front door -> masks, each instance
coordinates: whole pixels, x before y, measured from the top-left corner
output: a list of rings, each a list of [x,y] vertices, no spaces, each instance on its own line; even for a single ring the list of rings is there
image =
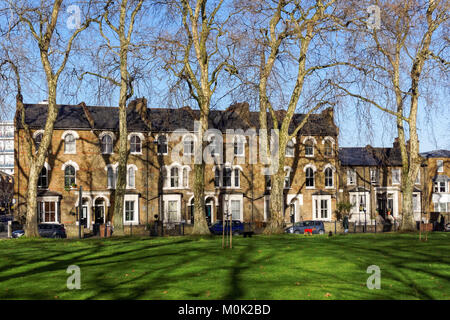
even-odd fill
[[[83,228],[87,228],[88,224],[87,226],[88,209],[88,207],[84,205],[83,204],[82,209],[81,224],[85,227]]]
[[[94,218],[95,224],[103,224],[104,222],[104,206],[96,206],[95,209],[95,216]]]
[[[205,209],[206,214],[206,218],[208,225],[212,225],[211,224],[212,207],[211,204],[206,204]]]

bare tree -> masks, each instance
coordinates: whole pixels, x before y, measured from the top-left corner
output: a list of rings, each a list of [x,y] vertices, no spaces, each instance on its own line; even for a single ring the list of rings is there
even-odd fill
[[[208,119],[210,111],[212,97],[219,87],[219,76],[224,70],[231,74],[237,72],[231,61],[232,54],[230,48],[221,42],[226,37],[228,24],[233,12],[225,10],[223,0],[214,1],[202,0],[191,1],[187,0],[178,1],[165,1],[166,7],[169,12],[173,12],[173,16],[181,19],[181,24],[177,25],[174,33],[162,32],[155,43],[156,52],[164,62],[164,68],[175,76],[178,84],[181,82],[186,84],[191,98],[195,100],[200,110],[199,122],[200,126],[196,133],[201,140],[196,144],[196,160],[194,164],[194,223],[193,234],[210,234],[206,221],[204,197],[205,179],[204,173],[205,165],[201,154],[204,148],[203,135],[208,129]]]
[[[119,157],[113,216],[114,234],[119,235],[124,235],[123,220],[123,213],[124,195],[126,187],[126,177],[128,153],[127,108],[127,102],[133,95],[133,83],[134,79],[129,70],[129,55],[134,47],[132,40],[137,16],[142,8],[144,0],[133,1],[123,0],[116,5],[113,0],[106,1],[103,14],[101,18],[96,20],[98,24],[98,31],[101,37],[105,41],[101,45],[102,48],[106,48],[109,54],[112,55],[112,61],[108,66],[101,68],[100,73],[89,71],[84,71],[81,75],[81,79],[87,74],[106,80],[116,87],[120,87],[119,98]],[[113,74],[118,70],[116,77]]]
[[[335,0],[323,1],[295,1],[281,0],[279,1],[261,1],[249,4],[245,0],[241,3],[253,17],[257,16],[262,17],[260,21],[251,21],[253,27],[250,38],[253,38],[254,46],[249,51],[258,53],[259,63],[252,66],[258,73],[256,78],[257,82],[253,84],[258,93],[260,111],[259,120],[261,129],[267,133],[268,123],[272,124],[273,129],[279,130],[278,137],[278,153],[274,153],[269,146],[269,138],[265,136],[267,157],[276,163],[274,167],[277,172],[271,172],[270,209],[270,220],[264,232],[268,234],[283,232],[283,211],[285,171],[284,172],[286,146],[291,139],[297,136],[312,114],[320,108],[333,103],[327,95],[326,81],[320,80],[316,73],[342,64],[320,54],[320,42],[325,39],[324,46],[330,34],[340,28],[332,26],[339,21],[334,4]],[[295,114],[299,109],[305,111],[305,115],[301,122],[294,124],[293,120]]]
[[[25,234],[29,237],[38,237],[37,218],[37,186],[38,178],[47,156],[47,151],[50,145],[54,126],[58,113],[58,107],[56,103],[58,82],[66,66],[75,40],[82,31],[89,27],[92,19],[87,17],[84,22],[74,26],[75,31],[64,37],[68,33],[61,28],[67,28],[65,21],[61,24],[60,15],[65,8],[62,4],[63,0],[47,1],[41,1],[39,5],[26,4],[5,0],[5,5],[19,22],[11,25],[18,32],[22,32],[24,37],[30,36],[39,52],[40,60],[45,76],[48,93],[48,111],[42,139],[38,147],[34,145],[29,129],[26,125],[20,85],[19,66],[13,68],[17,77],[17,112],[22,114],[22,122],[28,143],[28,155],[30,166],[26,198],[26,217]],[[86,11],[89,12],[90,2],[86,6]]]
[[[396,124],[402,163],[401,188],[403,203],[402,221],[400,229],[404,231],[415,231],[416,227],[413,210],[413,192],[416,178],[419,172],[421,162],[417,129],[417,121],[420,110],[419,103],[425,104],[429,99],[420,92],[433,78],[448,79],[448,70],[449,62],[445,60],[445,54],[448,58],[448,33],[445,37],[445,30],[448,30],[449,4],[448,0],[432,0],[428,1],[414,0],[392,0],[388,1],[375,1],[375,7],[372,1],[354,1],[347,12],[354,17],[353,23],[348,25],[347,32],[346,54],[348,54],[349,64],[354,72],[346,76],[347,85],[332,83],[336,88],[363,105],[379,109],[392,117]],[[366,15],[361,17],[361,11]],[[368,18],[365,11],[370,13]],[[430,90],[427,95],[434,91]]]

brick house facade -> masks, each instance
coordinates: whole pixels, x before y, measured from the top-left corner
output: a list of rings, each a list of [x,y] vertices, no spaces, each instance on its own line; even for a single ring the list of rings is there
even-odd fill
[[[38,197],[38,217],[41,222],[56,222],[66,224],[75,224],[78,204],[78,187],[83,186],[83,225],[91,230],[95,222],[100,224],[111,221],[114,202],[116,172],[118,157],[118,108],[86,106],[61,105],[44,167],[39,180]],[[144,108],[131,104],[127,111],[129,151],[123,220],[125,225],[146,225],[157,218],[167,222],[192,222],[193,194],[193,151],[199,139],[195,136],[194,123],[200,112],[189,108],[172,109]],[[234,219],[246,222],[263,222],[268,220],[270,200],[270,180],[263,173],[264,166],[256,155],[257,161],[249,161],[255,152],[250,147],[255,139],[259,150],[258,136],[252,138],[248,134],[253,130],[258,133],[258,112],[250,112],[247,103],[231,105],[226,111],[210,111],[209,127],[222,133],[224,141],[223,148],[218,144],[214,149],[210,136],[206,139],[209,146],[206,151],[212,163],[207,164],[205,170],[205,198],[207,218],[210,223],[221,220],[225,211],[232,213]],[[315,219],[322,220],[333,220],[339,186],[338,171],[338,129],[334,122],[332,109],[326,109],[321,113],[312,115],[307,123],[289,145],[286,155],[285,207],[285,222]],[[26,150],[27,145],[19,114],[16,114],[15,151],[15,179],[16,219],[25,215],[25,198],[29,168]],[[25,106],[25,119],[31,130],[35,144],[39,142],[46,119],[47,105],[29,105]],[[295,114],[291,131],[303,119],[304,115]],[[179,151],[179,159],[173,159],[173,151]],[[227,130],[236,130],[231,135]],[[277,116],[284,117],[281,111]]]

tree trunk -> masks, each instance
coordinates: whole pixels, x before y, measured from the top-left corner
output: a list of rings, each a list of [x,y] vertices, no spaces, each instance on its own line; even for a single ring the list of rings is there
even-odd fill
[[[199,158],[194,165],[194,182],[193,186],[194,196],[194,225],[193,229],[192,234],[197,235],[205,235],[210,234],[206,219],[205,204],[204,194],[205,178],[204,176],[205,166],[203,159],[203,151],[204,149],[203,136],[208,127],[208,113],[201,112],[200,124],[198,136],[199,138],[198,145],[201,149],[202,156],[201,159],[201,163],[197,163]]]
[[[283,212],[284,190],[284,170],[281,168],[279,168],[278,172],[272,176],[272,180],[270,196],[270,207],[271,217],[268,224],[264,230],[264,234],[278,234],[283,233],[284,225]]]
[[[38,178],[44,164],[51,141],[52,137],[54,124],[56,120],[58,112],[58,108],[56,104],[56,82],[50,81],[49,85],[48,106],[48,112],[44,132],[36,157],[32,157],[30,160],[30,170],[28,179],[27,194],[27,210],[26,214],[25,237],[39,237],[38,228],[37,203],[37,186]]]
[[[128,146],[127,115],[127,107],[126,103],[127,99],[128,84],[127,57],[127,50],[122,47],[121,54],[121,84],[119,106],[119,151],[118,176],[116,188],[114,207],[113,218],[114,234],[117,236],[124,236],[124,228],[123,224],[124,218],[123,208],[124,204],[124,195],[126,187],[127,166],[128,150]]]

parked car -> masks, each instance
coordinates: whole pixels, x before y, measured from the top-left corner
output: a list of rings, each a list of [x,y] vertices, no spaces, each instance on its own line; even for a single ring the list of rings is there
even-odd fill
[[[239,235],[244,233],[244,225],[241,221],[237,220],[233,220],[231,225],[232,235]],[[223,229],[224,227],[223,221],[218,221],[215,223],[209,228],[211,233],[217,235],[222,235],[224,231]],[[225,226],[225,233],[227,234],[229,233],[230,225],[229,221],[226,221]]]
[[[12,238],[17,238],[21,237],[25,234],[24,230],[15,230],[17,231],[13,231],[12,234]]]
[[[323,221],[300,221],[302,222],[297,222],[293,224],[294,225],[290,227],[285,229],[285,232],[288,233],[303,234],[305,233],[305,229],[311,229],[313,234],[323,234],[325,233],[325,229]]]
[[[443,231],[450,232],[450,223],[447,223],[445,227],[445,230]]]
[[[61,224],[39,224],[38,226],[38,230],[39,234],[41,237],[52,238],[66,238],[66,234],[64,226]],[[12,237],[14,238],[18,238],[24,235],[24,230],[17,230],[12,232]]]

